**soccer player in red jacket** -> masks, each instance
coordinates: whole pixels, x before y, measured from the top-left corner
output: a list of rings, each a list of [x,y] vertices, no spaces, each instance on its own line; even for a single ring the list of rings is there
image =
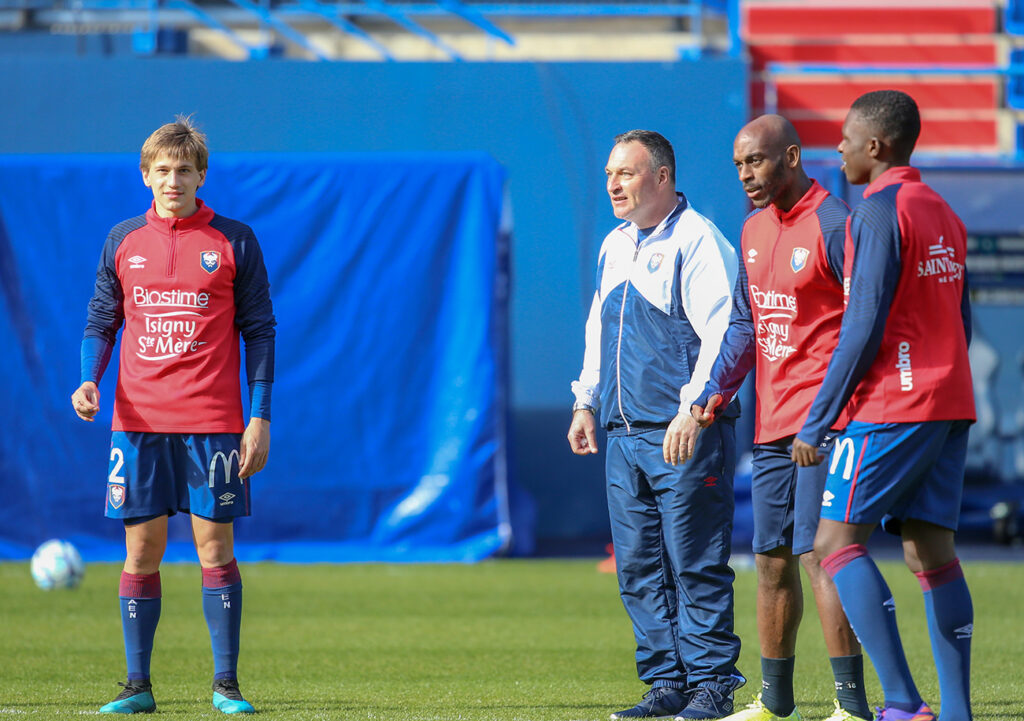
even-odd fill
[[[921,697],[909,670],[898,632],[892,594],[864,545],[877,525],[902,536],[905,561],[921,584],[940,689],[942,721],[968,721],[972,718],[969,691],[970,644],[973,631],[973,603],[955,550],[954,537],[959,518],[969,427],[976,417],[967,348],[970,338],[970,306],[965,274],[966,232],[962,222],[942,198],[924,183],[909,161],[920,130],[920,115],[912,97],[895,90],[868,92],[853,103],[844,123],[840,147],[845,175],[852,184],[867,184],[863,201],[852,213],[848,227],[849,300],[838,342],[819,393],[794,444],[793,459],[803,467],[822,462],[816,446],[844,408],[850,420],[832,453],[815,548],[835,583],[846,614],[878,673],[885,697],[880,721],[932,721],[937,717]]]
[[[800,140],[790,121],[778,115],[764,115],[748,123],[736,136],[733,158],[741,183],[756,210],[747,217],[741,235],[742,259],[731,319],[707,385],[691,409],[698,424],[705,428],[736,393],[748,372],[756,365],[756,405],[752,487],[755,556],[758,575],[757,608],[763,686],[753,703],[727,717],[725,721],[799,721],[793,688],[797,634],[803,610],[799,565],[805,568],[812,585],[833,670],[837,699],[830,721],[871,718],[863,683],[863,658],[831,580],[821,568],[813,549],[825,479],[823,468],[800,468],[791,461],[791,444],[814,399],[838,337],[844,305],[843,282],[845,225],[850,210],[845,204],[807,176],[802,166]],[[831,448],[831,436],[822,445]]]
[[[113,227],[102,250],[81,349],[82,382],[71,398],[74,410],[82,420],[92,421],[99,409],[98,385],[123,324],[107,487],[106,515],[124,522],[127,553],[119,589],[128,678],[120,695],[99,710],[104,713],[150,712],[156,709],[150,679],[150,661],[161,605],[160,563],[167,543],[168,517],[179,511],[190,513],[193,536],[202,571],[203,605],[214,654],[213,705],[223,713],[251,713],[255,710],[241,695],[236,678],[243,588],[233,549],[233,518],[250,515],[248,478],[264,467],[269,449],[270,393],[273,376],[275,324],[262,254],[253,232],[243,224],[216,214],[195,195],[206,179],[208,153],[205,138],[186,117],[156,129],[141,148],[142,179],[155,198],[148,212]],[[251,409],[248,424],[243,423],[239,378],[240,357],[239,334],[244,339]]]

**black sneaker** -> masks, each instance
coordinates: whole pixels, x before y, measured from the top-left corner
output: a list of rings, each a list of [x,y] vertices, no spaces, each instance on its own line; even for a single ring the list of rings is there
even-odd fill
[[[244,699],[239,690],[237,679],[222,679],[213,681],[213,706],[225,714],[244,713],[248,714],[255,713],[254,707]]]
[[[658,719],[673,718],[685,708],[689,700],[689,692],[685,689],[679,689],[663,686],[653,688],[645,694],[640,702],[632,708],[617,712],[610,715],[610,719]]]
[[[676,718],[681,720],[700,719],[721,719],[733,713],[734,706],[732,693],[722,694],[712,689],[704,687],[698,687],[693,693],[688,704]]]
[[[129,680],[125,683],[117,683],[124,688],[114,700],[98,709],[100,713],[116,713],[120,714],[149,713],[155,711],[156,706],[152,691],[151,682],[147,680]]]

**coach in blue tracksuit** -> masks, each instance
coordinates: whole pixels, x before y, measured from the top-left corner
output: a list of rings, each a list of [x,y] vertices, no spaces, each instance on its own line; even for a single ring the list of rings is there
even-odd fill
[[[728,565],[731,543],[736,409],[725,411],[724,420],[698,435],[695,447],[680,446],[691,405],[707,381],[730,315],[737,270],[736,253],[717,228],[675,191],[675,161],[671,144],[658,133],[636,130],[617,136],[606,168],[607,188],[615,215],[624,221],[605,238],[598,261],[597,288],[586,327],[586,350],[580,379],[571,385],[576,399],[568,440],[574,454],[596,453],[596,415],[608,433],[607,493],[621,598],[633,624],[637,644],[636,661],[640,679],[653,687],[635,707],[612,714],[611,719],[669,717],[712,720],[733,713],[733,691],[745,682],[735,666],[741,644],[733,631],[733,573]]]

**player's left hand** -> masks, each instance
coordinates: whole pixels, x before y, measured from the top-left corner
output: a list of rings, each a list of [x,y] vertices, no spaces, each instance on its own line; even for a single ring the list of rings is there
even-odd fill
[[[697,438],[701,430],[695,419],[689,413],[679,412],[672,421],[667,429],[663,444],[663,454],[665,462],[674,465],[684,463],[692,457]]]
[[[241,439],[239,477],[246,478],[255,474],[263,469],[268,458],[270,442],[270,421],[264,419],[252,417]]]
[[[819,449],[797,438],[793,439],[791,457],[794,463],[802,467],[819,465],[824,460],[825,456],[819,453]]]

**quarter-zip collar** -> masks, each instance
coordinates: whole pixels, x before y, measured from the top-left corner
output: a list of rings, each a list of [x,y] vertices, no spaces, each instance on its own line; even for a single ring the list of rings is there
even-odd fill
[[[816,211],[824,198],[828,193],[816,180],[812,180],[811,186],[789,211],[782,212],[774,205],[769,205],[770,217],[782,226],[791,226],[807,215]]]
[[[179,231],[208,225],[215,215],[214,211],[204,204],[202,200],[196,198],[197,211],[186,218],[168,217],[161,217],[156,211],[155,200],[146,214],[147,224],[155,230],[165,236],[170,236],[173,230]]]
[[[888,186],[900,183],[911,182],[921,182],[921,175],[919,170],[911,166],[897,166],[888,169],[866,187],[863,193],[863,197],[866,198]]]

